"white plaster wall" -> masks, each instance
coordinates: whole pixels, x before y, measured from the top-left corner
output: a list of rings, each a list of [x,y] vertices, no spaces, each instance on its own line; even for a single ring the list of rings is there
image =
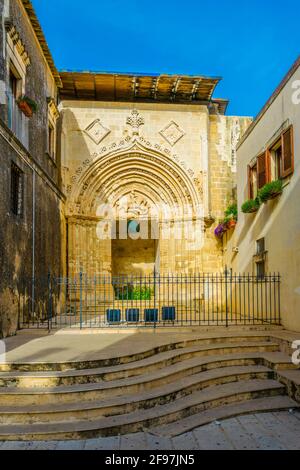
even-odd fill
[[[300,332],[300,104],[293,104],[292,96],[295,91],[292,86],[295,80],[300,80],[300,69],[299,67],[284,88],[238,150],[237,155],[237,169],[239,220],[235,233],[227,246],[226,260],[237,272],[252,271],[253,265],[253,258],[256,248],[256,240],[265,236],[267,253],[267,269],[271,272],[279,272],[282,276],[282,289],[281,293],[282,307],[282,319],[284,327]],[[295,166],[294,173],[285,186],[282,196],[262,206],[256,215],[243,214],[240,209],[243,202],[248,199],[247,186],[247,166],[252,159],[264,151],[278,133],[283,123],[294,125],[294,144]],[[234,255],[232,249],[236,245],[239,249],[238,255]]]

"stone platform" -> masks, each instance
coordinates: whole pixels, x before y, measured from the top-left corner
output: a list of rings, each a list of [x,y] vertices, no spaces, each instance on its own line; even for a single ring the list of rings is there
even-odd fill
[[[300,333],[291,332],[275,326],[236,327],[232,325],[230,328],[220,327],[195,327],[191,328],[183,327],[168,327],[159,329],[149,328],[136,328],[132,327],[122,328],[85,329],[80,331],[79,329],[63,329],[49,333],[45,330],[22,330],[15,336],[4,340],[7,352],[5,360],[9,363],[62,363],[75,361],[103,360],[145,352],[171,342],[191,341],[195,339],[221,337],[228,337],[244,335],[265,337],[267,331],[271,333],[274,338],[290,343],[295,340],[300,339]]]

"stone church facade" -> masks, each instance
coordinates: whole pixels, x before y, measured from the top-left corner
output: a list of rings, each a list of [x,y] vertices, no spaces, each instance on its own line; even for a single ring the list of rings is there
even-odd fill
[[[81,272],[91,275],[104,273],[110,275],[127,274],[218,272],[224,269],[222,245],[214,236],[214,229],[225,209],[235,198],[236,176],[236,149],[239,139],[251,123],[251,118],[226,116],[227,100],[213,98],[219,77],[57,72],[39,23],[29,0],[0,0],[0,98],[1,226],[0,335],[7,336],[15,333],[19,325],[20,308],[25,306],[34,318],[36,306],[46,302],[42,279],[46,279],[49,271],[58,276],[73,276]],[[38,103],[37,111],[30,119],[19,112],[18,99],[25,93]],[[135,227],[132,236],[128,236],[128,226]]]
[[[224,115],[220,102],[208,103],[208,96],[216,85],[208,78],[202,78],[202,83],[208,87],[207,100],[189,100],[197,77],[183,77],[80,74],[63,73],[62,78],[64,86],[60,108],[62,124],[62,177],[66,198],[65,213],[68,235],[68,273],[74,275],[81,271],[89,273],[136,274],[169,273],[215,272],[223,268],[222,253],[213,233],[215,220],[222,217],[225,207],[232,201],[235,182],[235,146],[241,133],[246,129],[250,121],[246,118],[228,117]],[[117,80],[117,94],[123,92],[122,101],[85,100],[80,96],[75,100],[75,87],[79,88],[82,96],[92,82],[102,80],[107,94],[113,92],[109,84]],[[139,235],[140,240],[132,240],[130,236],[123,236],[118,229],[122,219],[137,220],[140,225],[145,218],[145,233]],[[113,236],[104,237],[98,233],[107,218],[113,218]],[[142,90],[147,99],[138,98],[138,91],[133,99],[132,83],[146,82]],[[169,89],[173,90],[176,80],[178,84],[177,93],[171,102]],[[158,89],[157,97],[150,99],[155,81]],[[74,85],[72,93],[66,88],[71,81]],[[180,92],[180,82],[184,82],[185,90]]]

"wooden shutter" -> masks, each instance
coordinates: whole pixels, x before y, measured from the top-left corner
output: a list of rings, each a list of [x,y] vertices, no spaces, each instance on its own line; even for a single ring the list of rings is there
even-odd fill
[[[282,177],[285,177],[293,173],[294,169],[294,165],[293,144],[293,130],[292,125],[288,130],[283,133],[282,138],[282,145],[283,149],[282,156]]]
[[[258,189],[261,189],[268,181],[268,152],[266,152],[257,157],[257,181]]]

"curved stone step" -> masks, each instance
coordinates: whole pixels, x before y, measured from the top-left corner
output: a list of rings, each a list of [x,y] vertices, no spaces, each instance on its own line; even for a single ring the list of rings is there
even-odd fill
[[[237,416],[267,412],[287,410],[300,408],[300,404],[295,402],[294,400],[287,396],[278,396],[260,398],[223,406],[203,411],[170,424],[160,426],[149,430],[152,433],[157,436],[166,437],[174,437],[191,431],[197,428],[211,423],[215,421],[223,420],[233,418]]]
[[[195,346],[195,345],[204,346],[233,343],[242,344],[245,342],[270,342],[279,345],[275,338],[271,339],[270,335],[263,331],[260,335],[255,332],[255,334],[242,335],[234,333],[217,337],[212,335],[179,341],[174,342],[170,341],[148,349],[142,350],[132,354],[127,354],[114,357],[107,357],[93,360],[75,361],[66,361],[53,363],[49,362],[36,362],[34,361],[26,363],[19,362],[0,364],[0,372],[21,371],[26,371],[30,372],[37,371],[56,371],[79,370],[113,366],[131,363],[145,359],[163,352]]]
[[[99,419],[74,420],[69,422],[65,422],[5,425],[0,425],[0,440],[58,440],[88,438],[99,436],[106,436],[137,432],[142,430],[146,427],[154,427],[176,421],[204,410],[252,399],[256,398],[277,396],[284,393],[284,387],[276,381],[270,380],[251,380],[231,383],[223,385],[217,385],[182,397],[165,404],[158,404],[148,409],[139,409],[133,412],[115,416],[103,417]]]
[[[276,373],[276,377],[279,382],[285,385],[287,389],[288,395],[299,403],[300,403],[300,369],[298,365],[296,370],[288,370],[280,371]]]
[[[189,347],[159,353],[154,356],[138,361],[123,365],[83,370],[38,372],[12,372],[0,373],[0,394],[3,392],[1,387],[12,387],[33,388],[63,386],[77,384],[99,383],[104,381],[117,380],[152,372],[179,362],[188,360],[195,357],[199,358],[218,355],[222,357],[226,355],[237,353],[257,353],[276,352],[278,349],[278,343],[268,342],[261,342],[227,343],[220,343],[208,345],[196,345]]]
[[[34,397],[29,393],[14,395],[5,395],[0,408],[0,423],[7,419],[23,422],[27,420],[34,421],[49,421],[54,420],[61,421],[74,419],[75,414],[78,418],[87,419],[95,417],[129,413],[137,409],[154,407],[159,404],[164,404],[203,389],[227,383],[241,381],[273,379],[273,372],[264,366],[238,366],[211,370],[186,377],[150,390],[142,390],[130,394],[126,388],[120,390],[119,396],[112,396],[108,393],[103,396],[102,389],[94,385],[68,387],[63,393],[55,391],[45,394],[35,393]],[[282,385],[282,391],[286,388]]]

